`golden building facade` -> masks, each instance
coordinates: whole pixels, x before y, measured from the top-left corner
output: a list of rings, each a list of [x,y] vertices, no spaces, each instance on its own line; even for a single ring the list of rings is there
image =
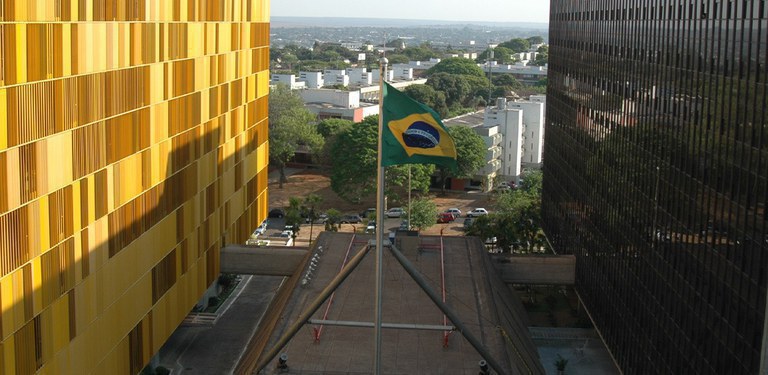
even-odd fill
[[[221,245],[242,242],[267,214],[267,125],[269,2],[265,0],[0,0],[0,374],[59,373],[137,374],[218,276]]]

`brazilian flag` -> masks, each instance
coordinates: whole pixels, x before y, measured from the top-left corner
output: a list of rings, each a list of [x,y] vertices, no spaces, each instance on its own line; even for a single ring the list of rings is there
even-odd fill
[[[383,103],[382,166],[387,166],[403,164],[438,164],[457,171],[456,150],[453,139],[448,133],[437,114],[429,107],[412,99],[384,81]]]

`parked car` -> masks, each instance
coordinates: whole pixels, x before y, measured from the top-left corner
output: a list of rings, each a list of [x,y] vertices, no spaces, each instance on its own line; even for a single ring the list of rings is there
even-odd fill
[[[265,233],[268,226],[268,219],[265,219],[256,229],[254,232],[254,235],[262,235]]]
[[[349,214],[341,217],[339,221],[340,224],[349,223],[353,224],[362,223],[362,219],[359,215],[355,214]]]
[[[289,230],[283,230],[279,235],[279,237],[286,238],[291,238],[293,235],[293,231]]]
[[[365,233],[375,233],[376,229],[376,222],[372,220],[373,221],[369,221],[365,230]]]
[[[463,225],[463,229],[466,231],[467,230],[471,227],[474,221],[474,219],[472,218],[466,218],[464,221]]]
[[[448,223],[452,222],[456,219],[455,218],[452,213],[448,212],[444,212],[437,215],[437,223]]]
[[[399,207],[394,207],[396,208],[390,208],[385,214],[387,218],[398,218],[404,215],[405,213],[404,209]]]
[[[443,212],[449,213],[453,215],[454,219],[460,217],[461,217],[462,212],[460,209],[456,208],[450,208],[446,210]]]
[[[285,212],[283,209],[279,208],[276,208],[269,211],[268,216],[270,218],[282,218],[285,216]]]
[[[402,221],[399,227],[399,230],[401,230],[405,231],[410,230],[409,220],[402,220]]]
[[[323,224],[328,220],[328,216],[327,213],[319,213],[321,214],[317,215],[316,220],[313,222],[316,224]]]
[[[480,216],[487,215],[488,213],[488,211],[484,208],[476,208],[470,211],[466,214],[468,218],[472,218]]]
[[[375,208],[369,208],[363,211],[359,214],[361,218],[371,218],[375,216],[376,210]]]
[[[501,184],[496,187],[493,191],[497,193],[503,193],[511,191],[512,189],[510,186],[505,183],[503,185]]]

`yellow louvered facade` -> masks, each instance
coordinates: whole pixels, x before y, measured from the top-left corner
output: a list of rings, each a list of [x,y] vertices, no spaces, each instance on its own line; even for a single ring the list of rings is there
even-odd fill
[[[267,125],[269,0],[0,0],[0,374],[135,374],[143,368],[219,274],[219,248],[226,243],[242,243],[267,214]]]

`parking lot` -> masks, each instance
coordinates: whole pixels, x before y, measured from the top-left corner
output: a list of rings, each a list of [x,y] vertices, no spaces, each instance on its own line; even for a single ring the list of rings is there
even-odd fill
[[[338,210],[343,214],[357,214],[375,206],[374,197],[357,205],[340,199],[330,188],[330,181],[328,177],[321,174],[314,170],[301,170],[295,172],[288,177],[288,181],[281,190],[276,181],[270,179],[269,190],[269,208],[286,208],[290,197],[297,197],[302,198],[312,194],[318,195],[322,199],[316,208],[317,211],[323,212],[331,208]],[[485,207],[492,212],[492,205],[488,195],[475,192],[450,192],[443,196],[436,192],[431,192],[431,198],[438,207],[438,213],[450,208],[458,208],[464,213],[476,207]],[[463,223],[466,217],[462,215],[453,222],[435,225],[421,232],[429,235],[437,235],[442,231],[444,235],[463,235]],[[277,235],[284,229],[285,223],[284,219],[271,218],[266,232],[262,237]],[[300,228],[297,238],[297,245],[303,246],[309,242],[310,224],[303,224]],[[367,219],[359,224],[341,224],[340,232],[364,231],[367,224]],[[393,231],[399,228],[403,218],[385,218],[385,229]],[[325,228],[322,224],[315,224],[312,235],[313,239]]]

